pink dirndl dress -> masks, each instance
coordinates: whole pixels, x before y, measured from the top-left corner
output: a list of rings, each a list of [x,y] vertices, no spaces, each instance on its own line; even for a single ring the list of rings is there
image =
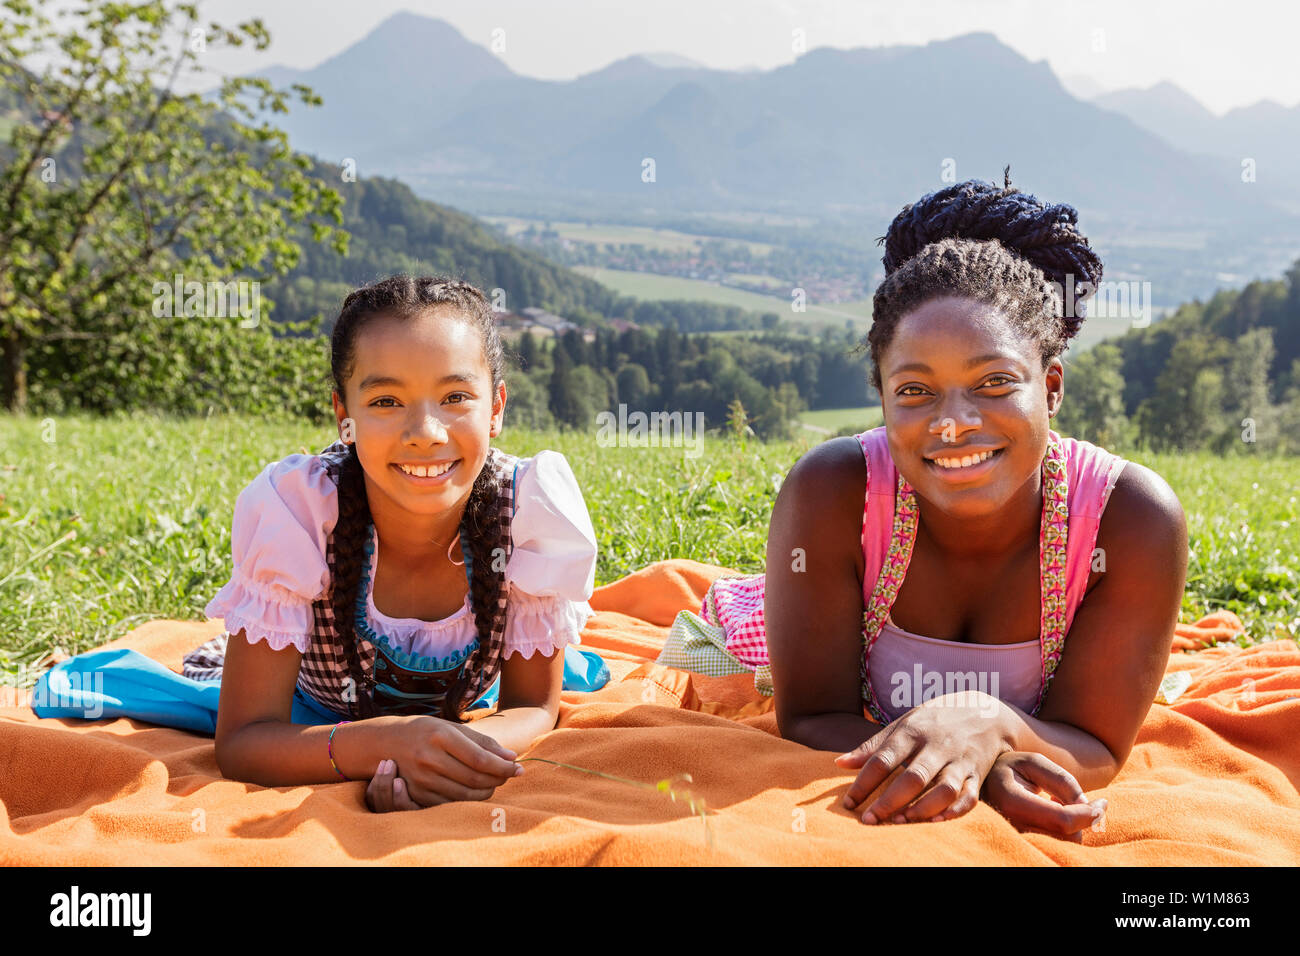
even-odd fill
[[[1040,541],[1043,593],[1039,656],[1041,678],[1031,714],[1040,711],[1071,624],[1086,592],[1101,515],[1126,460],[1085,441],[1062,437],[1052,431],[1044,464],[1044,512]],[[872,691],[869,664],[871,648],[882,630],[901,635],[889,620],[889,611],[905,576],[916,526],[915,496],[895,468],[889,452],[884,425],[857,435],[866,462],[867,478],[861,538],[865,562],[863,583],[864,615],[861,677],[865,712],[881,723],[888,723],[899,715],[887,713]],[[748,669],[770,666],[764,621],[765,577],[760,574],[717,579],[703,602],[699,617],[725,631],[725,650]],[[933,647],[917,646],[918,653],[941,651],[940,644],[966,655],[983,650],[1000,651],[1006,647],[919,638]]]

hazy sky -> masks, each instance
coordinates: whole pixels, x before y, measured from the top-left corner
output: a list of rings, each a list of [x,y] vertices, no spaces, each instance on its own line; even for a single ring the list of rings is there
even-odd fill
[[[565,80],[635,53],[672,52],[715,68],[773,67],[793,61],[792,30],[803,30],[807,48],[920,44],[977,30],[988,31],[1032,61],[1044,59],[1069,86],[1099,91],[1173,81],[1216,113],[1267,98],[1289,107],[1300,102],[1300,76],[1294,39],[1300,31],[1300,5],[1291,0],[1094,0],[610,0],[367,0],[201,0],[202,17],[228,23],[260,15],[273,35],[273,46],[264,54],[233,52],[213,57],[211,66],[240,74],[275,63],[307,69],[352,44],[393,13],[404,10],[449,21],[470,40],[488,47],[495,29],[505,30],[504,60],[517,74]]]

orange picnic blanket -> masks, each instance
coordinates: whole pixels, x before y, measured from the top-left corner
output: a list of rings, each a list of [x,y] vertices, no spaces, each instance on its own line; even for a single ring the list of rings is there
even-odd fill
[[[364,781],[270,788],[222,779],[209,737],[128,720],[37,719],[27,706],[0,706],[0,864],[91,865],[472,864],[1291,865],[1300,864],[1300,648],[1288,639],[1245,649],[1230,645],[1184,655],[1177,647],[1227,639],[1242,629],[1234,615],[1220,614],[1179,628],[1168,670],[1188,672],[1192,685],[1170,705],[1154,704],[1123,770],[1100,794],[1110,800],[1104,831],[1086,831],[1082,845],[1038,834],[1022,834],[983,801],[961,818],[937,823],[867,826],[839,805],[854,774],[835,767],[833,756],[779,738],[770,700],[756,693],[751,674],[712,678],[653,664],[676,612],[697,609],[708,584],[725,569],[679,560],[656,564],[595,591],[593,617],[581,640],[608,660],[613,679],[596,693],[564,692],[559,724],[527,753],[649,783],[689,772],[692,791],[709,806],[707,843],[703,819],[663,794],[535,761],[486,801],[456,803],[407,812],[373,814],[364,806]],[[222,629],[219,621],[147,623],[110,646],[132,647],[179,671],[182,655]]]

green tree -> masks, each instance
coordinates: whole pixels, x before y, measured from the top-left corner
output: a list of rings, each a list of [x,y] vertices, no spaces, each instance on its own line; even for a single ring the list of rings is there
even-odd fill
[[[1283,396],[1283,400],[1278,410],[1278,422],[1281,450],[1290,454],[1300,454],[1300,358],[1293,360],[1289,375],[1290,384]]]
[[[1217,450],[1276,452],[1278,444],[1278,410],[1271,401],[1269,374],[1275,354],[1273,329],[1266,326],[1253,329],[1241,335],[1233,342],[1225,384],[1225,400],[1229,419],[1225,430],[1215,443]]]
[[[590,366],[582,365],[574,368],[570,376],[571,416],[566,423],[578,429],[594,429],[597,413],[609,409],[609,382],[597,371]]]
[[[729,403],[726,425],[733,438],[739,441],[743,444],[745,436],[753,433],[748,424],[749,420],[745,407],[739,398],[735,398]]]
[[[1142,436],[1158,448],[1201,449],[1225,431],[1223,367],[1230,344],[1212,336],[1193,334],[1176,342],[1171,349],[1168,362],[1156,380],[1154,394],[1140,405],[1138,416]]]
[[[617,384],[618,402],[626,404],[630,410],[647,410],[653,390],[647,372],[640,364],[628,363],[621,368],[616,377]]]
[[[788,440],[799,416],[807,407],[794,384],[787,381],[780,384],[772,393],[772,408],[770,420],[756,422],[763,436],[768,439],[779,438]]]
[[[572,425],[576,423],[581,413],[573,382],[574,365],[567,352],[557,340],[552,351],[553,367],[548,386],[548,407],[557,423],[564,425]]]
[[[554,419],[548,406],[548,398],[545,389],[532,380],[525,372],[512,370],[507,375],[507,404],[505,420],[506,424],[533,429],[543,430],[554,426]]]
[[[157,322],[158,283],[171,287],[175,276],[199,283],[255,282],[288,272],[301,254],[292,227],[311,218],[312,237],[345,252],[347,235],[325,221],[341,222],[342,196],[306,173],[311,160],[291,152],[284,132],[255,119],[258,111],[286,112],[290,92],[275,90],[265,79],[227,78],[207,97],[173,91],[179,73],[203,73],[198,61],[212,48],[252,43],[262,51],[271,39],[259,19],[227,29],[214,22],[200,27],[195,3],[84,1],[71,24],[56,26],[50,18],[51,0],[3,0],[0,21],[0,92],[20,105],[20,116],[0,154],[0,402],[12,410],[26,409],[30,354],[79,342],[96,355],[135,354],[145,372],[167,362],[182,369],[258,329],[261,316],[198,322],[172,311]],[[320,102],[308,87],[294,84],[293,90],[304,103]]]
[[[530,330],[525,330],[520,339],[518,352],[522,366],[525,371],[531,371],[536,367],[539,351],[537,341]]]
[[[1134,438],[1132,426],[1124,410],[1124,380],[1122,371],[1123,355],[1115,344],[1101,343],[1080,355],[1069,364],[1065,376],[1065,398],[1056,417],[1058,430],[1106,448],[1127,448]]]

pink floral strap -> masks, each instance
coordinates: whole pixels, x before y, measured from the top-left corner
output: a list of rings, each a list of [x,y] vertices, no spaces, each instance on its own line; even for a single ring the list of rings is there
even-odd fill
[[[1054,438],[1049,442],[1043,466],[1043,514],[1040,530],[1040,579],[1041,611],[1040,644],[1042,656],[1042,679],[1039,695],[1031,716],[1039,712],[1061,657],[1066,634],[1066,569],[1068,525],[1068,481],[1065,457],[1061,444]]]
[[[1065,635],[1066,599],[1066,546],[1068,523],[1068,487],[1064,450],[1053,432],[1043,460],[1043,514],[1040,526],[1040,647],[1042,663],[1042,682],[1033,714],[1038,713],[1062,653]],[[913,550],[919,511],[913,488],[898,474],[895,511],[891,542],[863,617],[862,696],[872,717],[884,726],[891,722],[873,698],[868,661],[871,648],[888,618],[904,579]]]

